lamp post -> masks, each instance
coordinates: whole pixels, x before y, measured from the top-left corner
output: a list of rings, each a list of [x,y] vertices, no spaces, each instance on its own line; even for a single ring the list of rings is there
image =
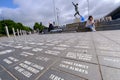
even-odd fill
[[[53,4],[54,14],[54,21],[56,25],[56,11],[55,0],[53,0]]]
[[[90,8],[89,0],[87,0],[88,6],[88,18],[90,14],[89,6]]]
[[[59,19],[59,10],[60,9],[56,8],[57,16],[57,26],[61,25],[60,24]]]

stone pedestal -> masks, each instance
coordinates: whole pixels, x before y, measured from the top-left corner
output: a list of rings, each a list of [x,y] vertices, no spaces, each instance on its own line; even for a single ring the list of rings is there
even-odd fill
[[[76,17],[74,20],[74,23],[82,22],[79,20],[81,19]]]

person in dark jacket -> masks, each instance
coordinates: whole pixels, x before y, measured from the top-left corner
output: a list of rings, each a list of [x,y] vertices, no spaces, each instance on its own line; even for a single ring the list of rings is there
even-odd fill
[[[53,27],[52,23],[49,23],[49,25],[48,32],[49,32],[54,29],[54,25]]]

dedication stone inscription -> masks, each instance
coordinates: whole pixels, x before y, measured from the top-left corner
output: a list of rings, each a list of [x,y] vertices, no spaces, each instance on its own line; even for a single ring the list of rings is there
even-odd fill
[[[20,60],[14,56],[10,55],[12,56],[4,57],[2,58],[0,62],[1,65],[8,69],[10,67],[11,67],[19,62]]]
[[[0,80],[17,80],[15,78],[10,75],[10,74],[5,71],[1,71],[3,72],[0,72]]]
[[[84,54],[76,52],[69,52],[66,54],[66,58],[74,59],[77,60],[89,62],[94,63],[98,63],[97,60],[96,55],[90,54]]]
[[[111,67],[120,68],[120,58],[114,57],[101,56],[99,56],[99,60],[101,65],[110,66]]]
[[[103,76],[103,80],[119,80],[120,78],[120,69],[111,68],[109,67],[101,66],[102,76]]]
[[[8,54],[15,51],[15,49],[10,49],[6,50],[0,51],[0,55],[3,55]]]
[[[97,50],[97,53],[98,55],[107,56],[120,57],[120,52],[112,51],[99,50]]]
[[[81,78],[77,76],[72,75],[64,72],[52,69],[48,70],[45,74],[41,76],[38,80],[87,80],[82,78]]]
[[[66,72],[74,74],[78,76],[83,77],[89,80],[101,80],[101,75],[100,74],[98,65],[91,64],[82,62],[75,61],[66,59],[63,59],[61,60],[54,65],[54,67]],[[92,76],[95,75],[97,76]]]
[[[19,78],[21,80],[34,80],[45,68],[45,67],[39,64],[34,63],[30,61],[26,61],[28,60],[24,61],[10,68],[9,71]]]
[[[60,51],[58,51],[48,50],[44,52],[47,54],[53,55],[57,56],[60,55]]]

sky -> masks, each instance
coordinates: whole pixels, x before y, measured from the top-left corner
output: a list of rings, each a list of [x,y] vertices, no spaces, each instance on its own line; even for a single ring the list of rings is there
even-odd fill
[[[75,10],[74,9],[74,5],[73,7],[72,2],[80,4],[79,5],[79,11],[81,15],[87,19],[88,15],[88,0],[54,0],[55,6],[55,8],[54,9],[53,0],[0,0],[0,19],[11,19],[17,22],[20,22],[27,26],[33,27],[34,23],[36,22],[40,23],[41,21],[44,25],[48,26],[49,22],[52,22],[56,20],[54,16],[58,14],[59,22],[60,25],[71,23],[73,22],[75,18],[74,17]],[[93,16],[95,19],[99,19],[99,18],[103,17],[115,9],[120,6],[120,0],[89,0],[89,14]]]

